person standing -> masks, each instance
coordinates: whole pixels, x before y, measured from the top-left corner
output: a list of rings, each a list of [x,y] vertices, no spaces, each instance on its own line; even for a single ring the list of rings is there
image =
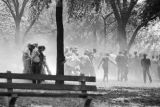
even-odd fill
[[[104,82],[107,80],[108,83],[108,66],[109,58],[109,54],[106,54],[102,59],[100,62],[99,67],[98,65],[98,70],[102,64],[102,68],[104,72],[103,81]]]
[[[122,52],[119,52],[119,53],[116,58],[117,59],[115,59],[117,64],[117,68],[118,70],[117,69],[118,74],[117,79],[119,82],[122,78],[122,61],[121,63],[122,57]]]
[[[35,74],[40,74],[41,69],[40,62],[40,52],[39,54],[38,46],[35,46],[35,47],[31,55],[32,61],[32,73]],[[33,83],[36,84],[39,82],[37,80],[33,80]]]
[[[45,51],[45,46],[39,46],[38,49],[39,50],[39,58],[40,58],[40,68],[41,70],[40,70],[40,74],[48,74],[51,75],[51,72],[46,61],[46,57],[43,52]],[[47,71],[47,73],[45,71]],[[45,70],[45,69],[47,69]]]
[[[23,53],[23,57],[22,55],[24,70],[23,68],[23,73],[31,73],[31,55],[34,48],[35,47],[31,44],[29,44],[28,43],[27,48]]]
[[[102,64],[102,68],[104,72],[103,80],[104,82],[107,81],[108,83],[108,72],[109,64],[108,66],[109,62],[110,62],[114,64],[114,62],[112,62],[109,58],[109,54],[107,52],[100,62],[99,67],[98,65],[98,70]]]
[[[160,55],[159,58],[157,62],[157,67],[158,77],[160,80]]]
[[[143,57],[143,59],[141,59],[141,64],[143,71],[143,75],[144,83],[146,83],[146,77],[148,74],[148,76],[151,84],[152,80],[149,69],[150,69],[151,63],[150,59],[145,57],[147,57],[147,54],[144,54]]]
[[[124,51],[123,62],[122,61],[124,69],[123,73],[124,73],[123,77],[125,81],[128,81],[128,71],[129,73],[128,66],[128,61],[129,59],[128,58],[127,51]]]

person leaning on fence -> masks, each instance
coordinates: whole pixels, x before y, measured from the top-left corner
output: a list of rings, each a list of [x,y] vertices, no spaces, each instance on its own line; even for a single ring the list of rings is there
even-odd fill
[[[23,73],[31,73],[31,55],[34,48],[35,47],[31,44],[29,44],[28,43],[27,48],[23,53],[23,67],[24,65]]]
[[[144,54],[143,57],[143,59],[141,59],[141,64],[143,71],[143,75],[144,83],[146,83],[146,75],[148,75],[150,82],[151,84],[152,80],[149,69],[150,69],[151,63],[150,59],[146,58],[147,56],[147,54]]]
[[[32,73],[35,74],[40,74],[41,67],[40,64],[40,57],[39,56],[40,54],[37,47],[35,47],[33,51],[31,56],[32,60],[32,68],[31,66],[32,70]],[[33,83],[37,83],[38,81],[37,80],[33,80]]]
[[[48,65],[46,61],[46,57],[43,52],[45,51],[45,46],[39,46],[38,48],[40,60],[40,68],[41,66],[40,70],[41,68],[40,74],[48,74],[51,75],[51,71],[49,69]],[[46,69],[46,70],[45,71],[45,69]],[[47,70],[47,73],[46,72]]]

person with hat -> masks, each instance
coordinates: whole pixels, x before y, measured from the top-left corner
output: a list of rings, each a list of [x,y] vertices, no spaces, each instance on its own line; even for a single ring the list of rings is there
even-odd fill
[[[23,53],[23,57],[22,55],[24,70],[23,68],[23,73],[31,73],[31,55],[34,48],[34,46],[33,45],[29,43],[27,46],[27,48]]]
[[[147,58],[147,54],[144,54],[143,57],[143,59],[141,59],[141,64],[143,71],[143,75],[144,83],[146,83],[146,75],[148,75],[150,82],[151,84],[152,80],[149,69],[151,65],[151,62],[149,58]]]

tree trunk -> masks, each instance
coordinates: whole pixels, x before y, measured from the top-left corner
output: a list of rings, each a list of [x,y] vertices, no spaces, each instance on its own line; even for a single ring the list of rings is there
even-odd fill
[[[63,21],[63,0],[57,0],[56,9],[56,17],[57,33],[57,64],[56,75],[64,75],[64,63],[65,59],[64,54],[64,36]],[[64,81],[56,81],[57,84],[64,84]]]
[[[22,39],[23,39],[23,43],[24,42],[27,36],[27,35],[36,21],[36,19],[34,19],[31,23],[30,25],[25,32]]]
[[[142,25],[137,26],[137,27],[134,32],[129,42],[128,47],[128,51],[129,51],[136,37],[138,32],[145,24],[145,23],[140,24]]]
[[[106,44],[107,40],[106,36],[107,34],[106,30],[107,26],[106,23],[106,19],[104,19],[104,47]]]
[[[127,49],[127,42],[126,33],[125,26],[123,25],[119,25],[118,28],[118,34],[117,35],[118,37],[119,49],[120,47],[119,51],[123,51]]]
[[[97,48],[97,32],[95,28],[93,31],[93,46]]]
[[[15,23],[16,26],[15,31],[15,42],[18,47],[20,45],[22,41],[21,42],[20,31],[20,20],[16,20]]]

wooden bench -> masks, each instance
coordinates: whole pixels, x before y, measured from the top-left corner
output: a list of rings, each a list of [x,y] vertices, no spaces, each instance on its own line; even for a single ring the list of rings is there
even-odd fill
[[[17,98],[22,96],[23,97],[72,97],[85,98],[86,100],[84,107],[89,107],[92,100],[92,98],[91,97],[95,95],[94,92],[97,91],[96,85],[87,85],[86,82],[96,82],[96,81],[95,77],[88,77],[83,75],[79,76],[65,76],[47,75],[42,75],[24,74],[12,73],[9,71],[6,73],[0,73],[0,89],[4,89],[5,90],[0,92],[0,96],[6,96],[11,97],[9,101],[9,107],[14,107],[15,103]],[[31,80],[29,81],[36,80],[51,80],[51,82],[47,82],[40,84],[34,84],[31,82],[26,82],[18,83],[23,80]],[[64,84],[57,84],[53,81],[64,81]],[[17,78],[19,82],[14,82],[16,78],[17,81]],[[5,79],[4,83],[3,81],[2,83],[2,79]],[[73,84],[73,83],[74,82],[77,82],[77,84]],[[72,81],[72,83],[68,83]],[[88,93],[89,92],[91,93]]]

